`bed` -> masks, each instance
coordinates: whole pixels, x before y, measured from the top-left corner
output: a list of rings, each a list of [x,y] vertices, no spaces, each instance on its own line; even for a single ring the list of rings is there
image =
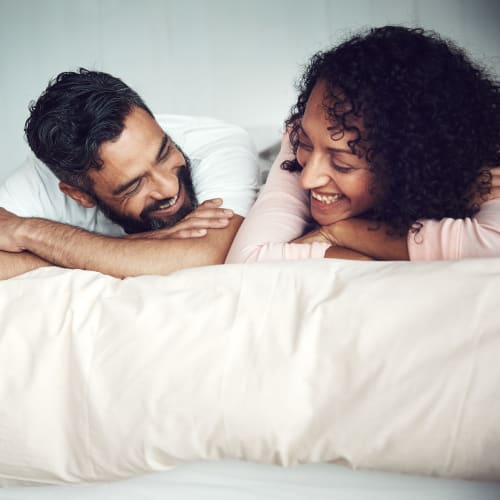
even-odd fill
[[[120,280],[89,271],[43,268],[0,283],[0,364],[3,374],[0,383],[0,498],[242,498],[342,498],[359,500],[369,498],[500,498],[500,311],[500,259],[473,259],[461,261],[409,263],[389,262],[316,261],[213,266],[177,272],[167,277],[145,276]]]

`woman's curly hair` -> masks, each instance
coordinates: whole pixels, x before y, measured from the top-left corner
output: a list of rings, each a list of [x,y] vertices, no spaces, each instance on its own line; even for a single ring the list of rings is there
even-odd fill
[[[486,168],[500,164],[500,84],[483,69],[470,61],[463,51],[433,32],[396,26],[386,26],[357,35],[331,50],[314,54],[298,86],[299,96],[286,123],[289,128],[293,151],[297,153],[300,124],[309,97],[316,83],[321,80],[326,81],[325,111],[332,126],[332,136],[340,131],[354,131],[356,139],[349,142],[352,152],[367,159],[375,176],[374,191],[381,196],[368,216],[374,220],[387,222],[397,234],[420,229],[419,219],[464,218],[472,215],[480,208],[473,202],[475,194],[484,195],[490,190],[491,176]],[[301,168],[295,160],[286,162],[281,167],[293,171]]]

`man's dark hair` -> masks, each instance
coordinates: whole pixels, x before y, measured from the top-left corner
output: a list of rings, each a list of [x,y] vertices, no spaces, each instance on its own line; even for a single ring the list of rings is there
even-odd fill
[[[290,128],[290,140],[296,153],[298,145],[298,133],[307,102],[316,83],[321,80],[326,81],[325,111],[331,124],[332,136],[345,131],[354,132],[356,138],[349,143],[352,151],[370,162],[375,176],[374,190],[381,196],[369,216],[374,220],[388,222],[399,234],[419,229],[418,219],[462,218],[473,215],[479,208],[471,202],[473,193],[485,194],[490,190],[491,175],[483,169],[500,164],[500,84],[483,69],[469,60],[463,51],[433,32],[396,26],[371,29],[357,35],[328,51],[318,53],[312,57],[298,86],[299,97],[286,123]],[[292,171],[300,168],[296,161],[288,161],[282,167]]]
[[[25,131],[28,143],[38,159],[48,166],[59,179],[86,192],[91,192],[92,185],[91,180],[86,174],[89,168],[101,169],[102,163],[98,153],[102,143],[115,139],[122,133],[125,119],[133,107],[142,108],[153,116],[151,112],[139,95],[121,80],[106,73],[81,68],[76,72],[63,72],[53,79],[38,100],[30,105],[30,115],[25,124]]]

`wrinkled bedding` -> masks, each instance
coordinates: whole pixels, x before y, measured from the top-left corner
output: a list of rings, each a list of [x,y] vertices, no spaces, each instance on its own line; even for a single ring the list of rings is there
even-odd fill
[[[469,479],[500,479],[500,259],[432,263],[320,261],[215,266],[178,272],[167,277],[149,276],[119,280],[93,272],[45,268],[0,283],[0,402],[0,485],[18,482],[56,483],[110,480],[169,468],[189,461],[228,458],[286,465],[299,463],[338,462],[354,467]]]

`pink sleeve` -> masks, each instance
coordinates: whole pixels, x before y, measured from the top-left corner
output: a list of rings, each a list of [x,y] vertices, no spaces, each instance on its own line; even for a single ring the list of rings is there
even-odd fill
[[[438,221],[434,220],[421,221],[424,227],[415,235],[409,232],[408,241],[410,260],[440,260],[488,257],[500,257],[500,199],[494,199],[482,204],[481,209],[473,218],[459,219],[446,218]]]
[[[286,171],[281,168],[281,163],[288,159],[294,159],[287,134],[282,141],[281,149],[272,166],[266,183],[260,193],[257,200],[239,229],[226,259],[226,263],[254,262],[268,260],[290,260],[314,258],[323,258],[329,244],[325,243],[299,244],[286,243],[302,235],[311,222],[307,196],[299,182],[299,174]]]

